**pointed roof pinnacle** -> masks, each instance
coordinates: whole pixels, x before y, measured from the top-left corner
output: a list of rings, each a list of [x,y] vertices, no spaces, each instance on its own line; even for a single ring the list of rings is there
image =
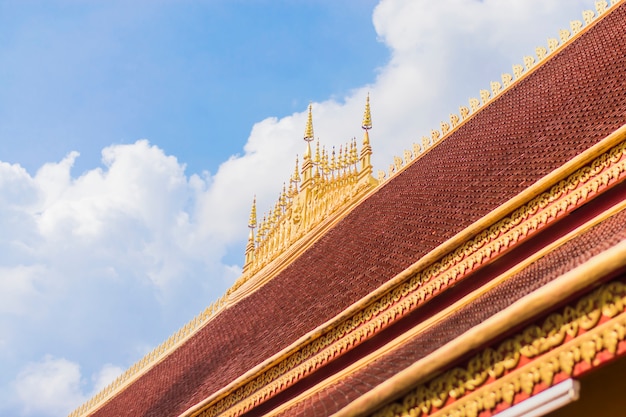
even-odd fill
[[[368,93],[366,101],[365,110],[362,124],[362,128],[367,131],[368,130],[372,128],[371,114],[370,111],[369,93]]]
[[[292,175],[291,182],[292,182],[296,184],[296,192],[297,190],[297,183],[301,181],[300,174],[299,176],[298,160],[298,156],[296,156],[294,174]]]
[[[314,164],[319,165],[321,161],[320,154],[320,147],[319,138],[316,143],[316,147],[314,159]]]
[[[254,196],[253,202],[250,215],[248,227],[251,229],[255,228],[257,224],[256,204],[256,196]]]
[[[304,135],[304,140],[308,142],[312,141],[314,138],[313,126],[312,119],[312,103],[310,103],[308,107],[308,114],[307,123]]]

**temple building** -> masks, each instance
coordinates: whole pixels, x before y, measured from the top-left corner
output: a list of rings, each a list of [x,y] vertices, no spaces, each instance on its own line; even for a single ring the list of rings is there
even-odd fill
[[[304,154],[281,189],[275,206],[262,217],[252,205],[243,274],[233,287],[222,297],[70,416],[142,416],[470,416],[624,416],[626,401],[626,123],[626,0],[598,1],[577,20],[506,73],[425,137],[393,160],[388,170],[374,173],[370,159],[377,146],[368,99],[361,125],[364,137],[333,150],[314,140],[314,111],[310,106],[303,137]]]

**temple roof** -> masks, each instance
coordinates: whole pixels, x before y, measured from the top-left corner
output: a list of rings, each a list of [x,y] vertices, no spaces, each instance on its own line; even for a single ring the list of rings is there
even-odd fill
[[[606,219],[525,268],[499,285],[476,298],[472,303],[461,308],[408,340],[399,347],[378,358],[371,361],[346,377],[335,381],[323,389],[274,415],[279,416],[293,416],[321,417],[331,415],[393,376],[401,369],[405,369],[447,343],[453,340],[518,300],[585,262],[594,256],[626,239],[626,210]],[[467,355],[463,355],[461,360],[450,361],[449,367],[466,361]],[[490,343],[495,344],[506,337],[507,333],[503,333]]]
[[[622,4],[508,90],[490,102],[437,145],[377,189],[283,270],[251,294],[220,312],[188,340],[94,412],[94,416],[148,416],[179,415],[365,297],[428,253],[618,129],[626,122],[626,31],[622,30],[626,17],[626,5]],[[596,232],[588,232],[572,250],[579,251],[586,239],[597,239]],[[313,406],[310,415],[327,415],[326,410],[318,412]],[[342,398],[336,409],[351,398],[342,392]],[[319,395],[335,395],[331,389]],[[556,256],[576,256],[564,252]],[[370,389],[369,384],[355,393]]]

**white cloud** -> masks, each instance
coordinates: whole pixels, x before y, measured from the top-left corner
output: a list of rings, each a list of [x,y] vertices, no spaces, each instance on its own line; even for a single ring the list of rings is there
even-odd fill
[[[112,382],[120,375],[126,370],[122,368],[108,363],[106,363],[99,372],[92,377],[93,382],[93,386],[92,395],[94,395],[107,386]]]
[[[138,359],[136,346],[154,346],[222,294],[238,276],[238,267],[219,263],[231,237],[214,228],[203,231],[200,225],[219,218],[211,213],[211,207],[199,208],[209,189],[209,176],[186,176],[183,164],[143,139],[133,144],[112,146],[103,150],[103,167],[92,169],[77,177],[70,172],[78,154],[73,152],[60,161],[47,163],[32,176],[18,165],[0,163],[0,221],[3,232],[0,236],[0,355],[0,387],[21,371],[19,365],[52,351],[92,368],[101,366],[97,361],[119,361],[128,366]],[[22,370],[18,381],[21,395],[47,378],[61,378],[66,385],[59,394],[45,392],[41,401],[57,411],[51,399],[82,400],[91,390],[90,386],[101,388],[121,368],[108,366],[78,390],[77,365],[47,357],[45,361]],[[110,355],[112,346],[121,346],[123,355]],[[36,414],[41,407],[35,403],[24,408]],[[5,395],[0,388],[0,404]]]
[[[42,279],[45,273],[45,268],[39,265],[29,266],[18,265],[11,268],[0,267],[0,314],[22,315],[27,313],[34,306],[41,302],[44,295],[42,290],[38,287],[43,284]]]
[[[210,248],[211,240],[223,240],[222,236],[202,234],[195,230],[196,217],[204,215],[195,211],[197,199],[206,187],[204,180],[197,176],[186,178],[183,165],[172,156],[166,156],[160,149],[143,140],[130,145],[118,145],[105,148],[102,153],[105,167],[91,170],[74,179],[70,172],[77,154],[72,153],[58,163],[47,163],[33,177],[23,176],[18,180],[34,189],[39,198],[27,205],[23,205],[21,215],[26,216],[36,227],[38,238],[31,249],[49,263],[57,265],[62,270],[77,262],[89,272],[90,265],[101,263],[114,268],[109,270],[115,275],[118,268],[131,268],[139,275],[147,276],[156,286],[161,287],[180,277],[185,270],[185,261],[206,259],[206,263],[217,262],[222,251]]]
[[[27,364],[23,370],[18,374],[13,386],[17,402],[21,405],[21,410],[24,415],[36,415],[47,416],[66,415],[74,408],[81,404],[86,399],[81,390],[81,375],[79,365],[65,359],[47,356],[40,362]]]
[[[106,364],[97,372],[92,375],[93,389],[87,393],[87,385],[78,364],[63,358],[56,358],[50,355],[45,355],[41,361],[28,363],[20,371],[12,384],[15,402],[24,416],[60,416],[67,415],[90,397],[94,395],[109,384],[125,370],[120,367],[110,364]]]

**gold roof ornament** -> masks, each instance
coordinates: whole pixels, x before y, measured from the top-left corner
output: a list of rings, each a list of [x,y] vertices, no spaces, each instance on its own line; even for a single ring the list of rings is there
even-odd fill
[[[370,99],[369,92],[366,99],[366,101],[365,110],[362,125],[363,130],[368,130],[372,128],[371,114],[370,107]]]
[[[370,98],[369,93],[367,94],[363,121],[361,126],[364,131],[363,144],[360,157],[361,163],[361,169],[358,176],[358,181],[361,182],[365,181],[371,177],[373,169],[371,162],[372,149],[370,145],[369,133],[368,132],[372,127],[370,105]]]
[[[320,144],[319,140],[317,140],[316,145],[315,154],[313,162],[315,165],[319,165],[321,161],[320,156]]]
[[[310,103],[308,107],[308,113],[307,122],[304,135],[304,140],[308,142],[312,141],[314,138],[313,126],[312,117],[312,104]]]
[[[372,168],[370,160],[372,152],[367,131],[372,128],[369,95],[367,95],[365,110],[362,127],[366,131],[360,153],[355,138],[339,148],[338,154],[333,145],[331,153],[317,141],[314,156],[311,151],[311,143],[314,139],[312,115],[312,103],[308,107],[307,120],[304,135],[306,146],[301,169],[297,156],[294,171],[290,178],[289,185],[284,184],[277,202],[263,220],[254,237],[250,239],[246,251],[243,280],[234,286],[242,285],[250,277],[285,252],[292,245],[343,207],[347,207],[355,198],[359,198],[379,183],[371,176]],[[256,224],[256,199],[253,205],[254,222],[251,215],[249,225]]]
[[[249,219],[248,226],[250,230],[248,240],[246,247],[244,269],[248,267],[252,264],[254,258],[255,240],[254,230],[257,224],[256,203],[256,196],[254,196],[251,210]]]
[[[308,111],[307,122],[304,134],[304,139],[307,143],[305,151],[303,158],[303,172],[304,182],[303,186],[310,181],[311,174],[310,170],[312,162],[311,161],[311,148],[310,144],[314,139],[313,125],[312,118],[312,103],[310,103],[308,107]]]
[[[257,222],[256,203],[256,195],[253,200],[253,202],[250,215],[248,227],[252,229],[256,228]]]
[[[296,190],[297,193],[297,183],[301,181],[301,179],[299,173],[298,164],[299,166],[298,160],[298,156],[296,156],[294,174],[292,175],[291,182],[295,184]]]

